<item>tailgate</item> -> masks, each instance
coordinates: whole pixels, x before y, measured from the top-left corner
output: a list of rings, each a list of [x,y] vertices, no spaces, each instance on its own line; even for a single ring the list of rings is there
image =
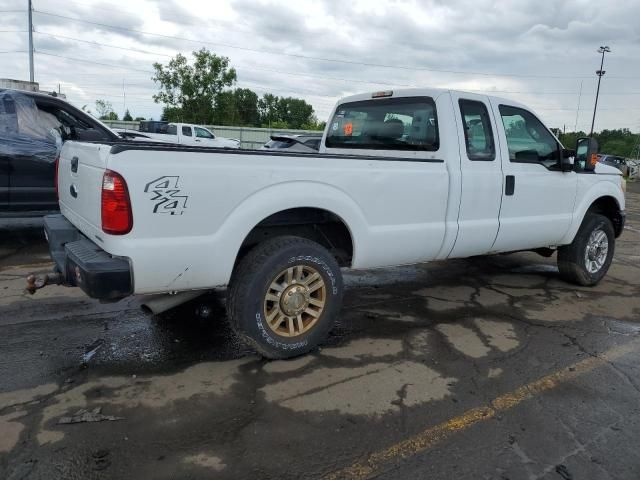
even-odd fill
[[[61,211],[65,216],[72,223],[89,238],[94,238],[101,233],[101,196],[103,175],[106,169],[107,161],[111,146],[97,143],[84,143],[69,141],[64,144],[60,156],[58,168],[58,192]]]

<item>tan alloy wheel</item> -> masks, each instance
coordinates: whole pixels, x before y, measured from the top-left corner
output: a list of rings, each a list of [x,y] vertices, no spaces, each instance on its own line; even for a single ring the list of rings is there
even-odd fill
[[[308,331],[315,325],[322,314],[325,306],[327,289],[323,278],[315,268],[307,265],[297,265],[288,268],[275,276],[268,289],[264,301],[264,312],[267,323],[273,332],[283,337],[296,337]]]

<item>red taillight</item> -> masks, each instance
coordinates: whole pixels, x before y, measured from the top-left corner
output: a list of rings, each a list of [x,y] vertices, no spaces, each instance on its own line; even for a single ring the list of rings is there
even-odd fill
[[[55,187],[56,197],[59,201],[58,181],[59,164],[60,158],[58,155],[55,160],[55,174],[54,183]]]
[[[133,220],[129,195],[126,182],[122,176],[115,171],[106,170],[103,177],[101,210],[102,220],[102,230],[106,233],[114,235],[122,235],[131,231],[133,224]]]

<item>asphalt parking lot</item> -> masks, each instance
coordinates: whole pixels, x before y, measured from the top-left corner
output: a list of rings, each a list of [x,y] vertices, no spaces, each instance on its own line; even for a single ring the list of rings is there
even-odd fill
[[[136,298],[103,305],[70,288],[49,287],[32,296],[23,292],[25,275],[49,268],[46,244],[38,230],[0,231],[0,479],[234,478],[424,479],[640,479],[640,187],[630,183],[627,198],[628,222],[608,276],[595,288],[574,287],[559,280],[555,260],[528,253],[450,261],[383,271],[348,273],[345,306],[338,325],[321,351],[290,361],[264,361],[236,339],[226,324],[220,298],[211,296],[155,318],[142,313]]]

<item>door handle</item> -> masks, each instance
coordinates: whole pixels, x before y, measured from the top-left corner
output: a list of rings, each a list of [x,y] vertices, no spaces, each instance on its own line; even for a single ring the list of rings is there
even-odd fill
[[[71,169],[72,173],[77,173],[79,160],[77,156],[74,156],[71,160]]]
[[[506,176],[505,185],[505,195],[507,196],[511,196],[514,194],[515,186],[515,176],[513,175],[508,175]]]

